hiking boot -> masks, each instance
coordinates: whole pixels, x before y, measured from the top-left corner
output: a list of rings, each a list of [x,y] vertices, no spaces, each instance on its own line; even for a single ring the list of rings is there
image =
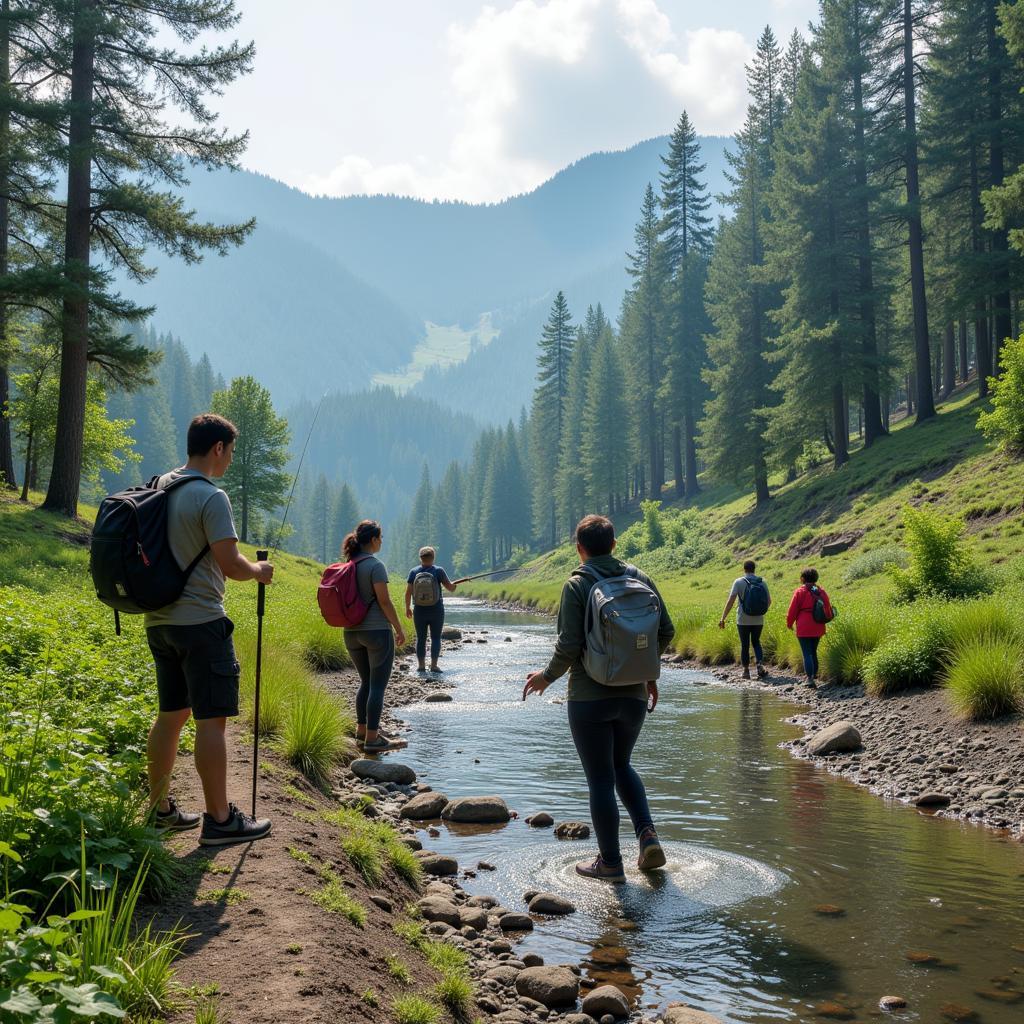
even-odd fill
[[[430,671],[432,673],[443,674],[444,670],[440,668],[436,662],[431,664]]]
[[[239,810],[232,802],[229,806],[229,816],[225,822],[219,823],[208,813],[203,814],[203,825],[198,844],[206,846],[224,846],[253,841],[264,838],[270,834],[272,826],[270,819],[255,818]]]
[[[365,752],[372,753],[402,748],[408,746],[407,741],[391,737],[382,732],[378,732],[377,737],[372,741],[363,741],[362,748]]]
[[[745,680],[750,680],[751,678],[749,667],[743,669],[741,674],[741,678]]]
[[[576,872],[582,876],[607,881],[613,883],[624,883],[626,879],[621,862],[615,866],[607,864],[599,855],[593,862],[578,862],[575,867]]]
[[[808,678],[806,685],[811,689],[817,689],[817,684],[814,678]]]
[[[664,867],[666,863],[666,857],[654,828],[650,827],[644,830],[639,837],[639,847],[638,868],[643,871],[648,871]]]
[[[422,674],[426,674],[426,669],[425,662],[422,661],[418,663],[417,672]]]
[[[769,678],[769,674],[768,671],[764,665],[759,663],[757,666],[757,675],[759,679],[764,680]]]
[[[157,829],[167,831],[183,831],[195,828],[200,825],[201,815],[197,813],[185,812],[180,809],[172,797],[168,797],[169,809],[165,813],[157,810],[154,820],[154,825]]]

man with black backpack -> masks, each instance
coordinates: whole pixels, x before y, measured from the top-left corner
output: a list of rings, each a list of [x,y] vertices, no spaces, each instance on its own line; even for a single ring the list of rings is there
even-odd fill
[[[166,540],[179,567],[191,567],[180,595],[174,602],[144,614],[147,637],[156,666],[159,712],[150,733],[147,749],[151,801],[156,805],[156,827],[170,830],[186,830],[202,825],[199,843],[208,846],[222,846],[265,838],[271,831],[271,821],[248,816],[227,799],[226,719],[238,715],[239,666],[232,641],[233,624],[224,610],[225,578],[269,584],[274,574],[271,563],[249,561],[239,550],[229,497],[212,480],[222,477],[231,464],[238,429],[226,418],[209,413],[194,417],[187,431],[187,464],[160,477],[155,486],[169,490],[167,502]],[[194,760],[202,785],[207,811],[202,815],[181,810],[168,792],[182,729],[191,714],[196,724]]]
[[[746,560],[743,565],[744,575],[734,581],[724,610],[718,624],[720,629],[724,629],[726,620],[733,605],[737,605],[736,623],[741,645],[742,678],[750,680],[750,647],[753,646],[758,679],[766,679],[768,674],[763,662],[763,653],[760,640],[764,625],[764,617],[771,605],[771,597],[766,583],[762,577],[756,575],[756,563],[752,560]]]
[[[523,701],[531,693],[541,694],[568,669],[568,722],[587,779],[591,813],[599,849],[598,858],[575,865],[581,876],[617,883],[625,882],[619,839],[618,793],[631,819],[638,842],[638,867],[644,871],[664,867],[666,859],[654,826],[643,781],[629,761],[647,715],[657,705],[661,654],[667,649],[675,630],[653,580],[634,566],[626,564],[611,554],[616,544],[613,523],[602,515],[587,515],[574,531],[580,563],[563,586],[557,621],[558,643],[546,669],[529,674],[523,692]]]

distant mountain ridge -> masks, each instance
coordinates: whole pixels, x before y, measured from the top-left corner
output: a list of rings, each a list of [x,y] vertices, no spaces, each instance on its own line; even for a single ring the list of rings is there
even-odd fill
[[[578,315],[598,301],[614,316],[625,284],[624,263],[646,183],[657,185],[668,138],[660,136],[619,152],[592,154],[563,169],[532,192],[489,205],[426,201],[390,196],[315,197],[253,172],[198,172],[185,197],[202,215],[229,221],[257,217],[256,233],[240,250],[191,268],[158,257],[159,275],[136,294],[156,307],[153,323],[180,336],[192,353],[207,352],[224,375],[247,371],[261,377],[279,402],[289,403],[331,389],[358,390],[368,386],[374,373],[400,369],[423,335],[423,322],[472,326],[485,311],[507,332],[488,348],[531,332],[538,313],[558,288],[566,289]],[[504,418],[526,401],[520,377],[532,378],[533,356],[520,340],[506,357],[526,362],[500,408],[470,409],[490,420]],[[727,138],[701,139],[711,193],[723,190]],[[453,372],[462,388],[473,385],[467,374],[476,362],[486,366],[485,348]],[[437,400],[451,404],[443,378],[433,374],[420,387],[440,388]]]

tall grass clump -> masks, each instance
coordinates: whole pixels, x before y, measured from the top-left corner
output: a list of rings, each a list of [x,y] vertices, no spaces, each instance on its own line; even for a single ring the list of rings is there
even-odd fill
[[[705,622],[697,635],[694,644],[697,658],[705,665],[722,665],[734,663],[739,660],[739,639],[735,627],[728,622],[725,629],[720,629],[717,622]]]
[[[342,711],[338,703],[325,689],[315,684],[310,684],[294,695],[283,730],[282,749],[287,759],[314,783],[323,784],[328,777],[331,769],[341,758],[347,748],[347,736],[353,731],[351,720]]]
[[[967,644],[979,640],[1001,640],[1024,647],[1024,617],[1015,601],[1009,600],[1010,595],[1001,593],[995,596],[971,601],[959,602],[948,607],[947,649],[952,654]]]
[[[440,1021],[442,1012],[439,1006],[419,996],[413,995],[405,995],[394,999],[393,1008],[396,1024],[436,1024]]]
[[[1012,640],[991,635],[965,642],[956,648],[944,679],[951,703],[956,711],[964,717],[977,720],[989,719],[1024,711],[1024,646]]]
[[[890,629],[891,613],[878,609],[858,609],[857,611],[837,618],[829,627],[823,653],[825,673],[832,680],[842,683],[859,683],[864,681],[864,661],[885,640]]]
[[[908,506],[903,510],[904,540],[909,553],[909,565],[905,568],[893,565],[888,570],[894,585],[896,602],[906,603],[928,596],[950,599],[970,597],[992,591],[991,576],[974,563],[966,549],[963,535],[966,525],[961,517],[944,515],[927,506]]]
[[[311,613],[309,619],[304,625],[301,638],[302,649],[306,661],[315,671],[333,671],[348,667],[351,663],[344,640],[342,630],[328,625],[316,613]]]
[[[387,822],[367,818],[359,808],[343,808],[323,814],[324,820],[340,829],[342,850],[370,886],[378,886],[382,879],[385,865],[389,866],[414,889],[419,890],[422,880],[422,868],[410,849],[403,843],[397,831]]]
[[[677,615],[673,623],[675,632],[672,643],[673,649],[679,654],[687,658],[697,657],[697,641],[702,627],[712,616],[713,612],[708,608],[696,606],[682,609]]]
[[[870,578],[887,570],[891,567],[904,568],[909,564],[909,557],[907,551],[896,545],[884,545],[869,551],[865,551],[853,558],[842,573],[843,582],[848,584],[863,579]]]
[[[883,696],[914,687],[934,685],[941,667],[943,654],[946,644],[946,616],[942,614],[942,606],[931,605],[920,614],[909,616],[896,623],[888,636],[872,651],[862,659],[862,672],[867,691],[874,696]]]
[[[293,696],[308,686],[308,674],[302,665],[289,650],[265,645],[262,655],[259,726],[261,738],[279,737],[284,730]],[[240,684],[243,711],[248,725],[252,727],[254,720],[255,671],[255,650],[253,644],[251,652],[244,648],[251,646],[246,644],[240,652],[242,669]]]

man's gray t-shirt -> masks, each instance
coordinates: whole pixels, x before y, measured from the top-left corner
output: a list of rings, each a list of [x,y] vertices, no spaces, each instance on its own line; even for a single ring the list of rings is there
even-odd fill
[[[736,625],[749,625],[753,626],[764,625],[765,615],[747,615],[742,609],[742,598],[745,597],[747,585],[750,580],[757,580],[757,576],[753,574],[745,574],[734,581],[729,598],[736,597]],[[767,583],[763,583],[767,592]]]
[[[374,592],[374,583],[387,583],[389,578],[386,565],[375,556],[357,556],[356,575],[358,589],[361,597],[369,606],[367,614],[363,621],[356,626],[347,628],[360,630],[391,629],[391,626],[384,614]]]
[[[198,470],[178,469],[159,477],[160,487],[183,476],[197,477],[199,481],[180,485],[168,494],[168,543],[177,563],[183,569],[188,566],[205,545],[228,539],[237,539],[229,496]],[[207,552],[193,570],[179,599],[170,605],[145,615],[145,626],[202,624],[224,617],[225,578],[212,552]]]

